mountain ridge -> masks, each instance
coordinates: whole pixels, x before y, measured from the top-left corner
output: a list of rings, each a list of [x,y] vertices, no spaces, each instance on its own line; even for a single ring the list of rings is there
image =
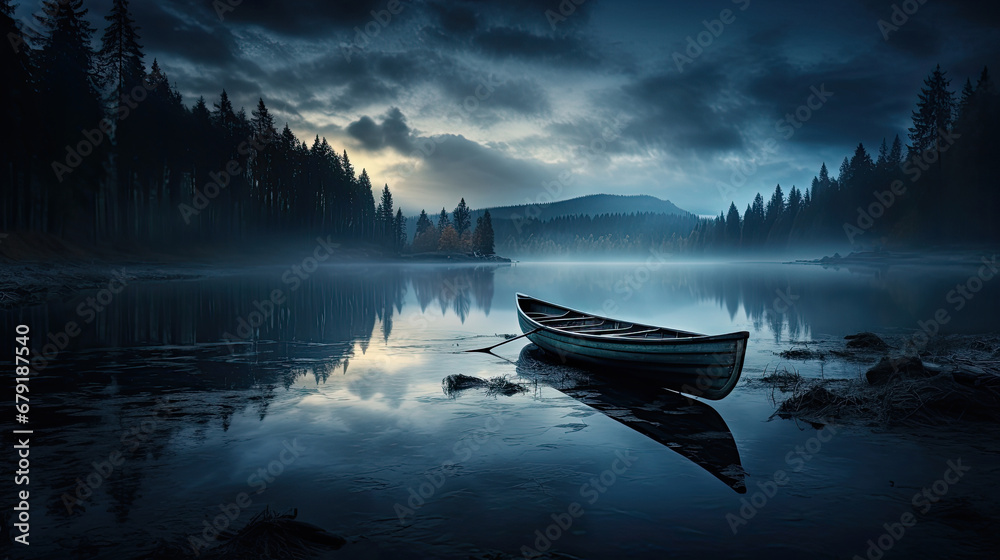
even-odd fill
[[[603,193],[587,195],[541,204],[523,204],[482,208],[471,211],[471,221],[474,228],[477,218],[483,215],[484,211],[489,210],[493,219],[534,219],[546,220],[568,216],[586,215],[591,217],[603,214],[625,214],[640,213],[673,214],[682,216],[695,215],[678,207],[670,201],[650,195],[639,194],[625,195]],[[411,240],[415,232],[417,216],[409,216],[407,220],[407,233]],[[429,212],[428,216],[436,226],[438,212]]]

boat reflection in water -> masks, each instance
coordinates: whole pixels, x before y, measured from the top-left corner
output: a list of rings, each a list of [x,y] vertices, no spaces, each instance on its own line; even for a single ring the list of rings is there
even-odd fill
[[[549,386],[595,409],[678,453],[698,465],[737,492],[746,493],[745,476],[736,442],[729,428],[719,413],[706,403],[648,383],[610,378],[601,374],[549,362],[537,346],[530,344],[522,349],[517,362],[517,373],[520,378]]]

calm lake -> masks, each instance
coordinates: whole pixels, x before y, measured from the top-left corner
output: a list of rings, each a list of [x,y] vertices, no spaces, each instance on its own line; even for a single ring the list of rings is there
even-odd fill
[[[783,361],[776,353],[794,347],[842,345],[844,335],[865,331],[907,336],[945,309],[944,333],[996,333],[1000,285],[987,281],[969,298],[951,293],[978,269],[957,267],[838,270],[776,263],[518,264],[510,267],[350,265],[324,267],[294,285],[282,280],[286,267],[259,267],[182,281],[130,283],[98,309],[85,302],[96,293],[1,314],[4,334],[21,322],[31,327],[34,354],[75,320],[81,327],[31,381],[30,553],[17,544],[11,558],[134,558],[172,545],[188,549],[215,544],[206,526],[219,518],[237,530],[267,506],[345,537],[348,543],[329,558],[508,558],[538,552],[557,558],[867,558],[871,541],[890,545],[884,557],[975,557],[995,549],[996,489],[1000,465],[997,442],[838,425],[817,426],[772,417],[779,394],[753,380],[783,364],[808,377],[857,377],[875,361]],[[593,385],[577,370],[537,361],[524,339],[497,348],[496,356],[461,352],[503,341],[498,335],[519,333],[513,304],[516,291],[595,313],[704,333],[751,332],[742,382],[727,399],[709,403]],[[529,391],[508,397],[474,389],[448,396],[441,381],[454,373],[524,382]],[[14,472],[13,453],[3,453],[5,472]],[[7,484],[4,503],[15,504],[12,485]],[[916,524],[899,524],[910,513]]]

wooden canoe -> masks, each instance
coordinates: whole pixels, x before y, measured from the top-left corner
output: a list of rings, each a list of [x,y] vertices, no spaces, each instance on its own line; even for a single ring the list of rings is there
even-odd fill
[[[645,378],[672,390],[713,400],[721,399],[728,395],[738,383],[743,366],[749,333],[744,331],[712,336],[602,317],[550,303],[522,294],[516,294],[516,304],[520,328],[535,345],[562,361],[590,367],[606,374],[631,374]]]

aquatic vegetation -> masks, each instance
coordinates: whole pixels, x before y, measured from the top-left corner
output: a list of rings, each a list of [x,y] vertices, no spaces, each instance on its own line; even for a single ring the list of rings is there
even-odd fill
[[[487,379],[461,374],[446,376],[442,381],[442,387],[445,394],[454,398],[463,391],[476,388],[485,388],[487,396],[495,396],[499,395],[510,396],[529,391],[526,385],[511,381],[505,376],[499,376]]]
[[[869,332],[864,332],[843,337],[848,341],[846,345],[849,348],[869,350],[875,351],[888,349],[888,345],[876,334]]]
[[[810,350],[806,348],[795,348],[779,352],[780,357],[784,359],[797,360],[825,359],[824,353]]]
[[[792,395],[778,406],[777,414],[782,417],[805,419],[830,418],[876,425],[919,425],[934,426],[957,421],[985,421],[994,422],[1000,420],[1000,376],[997,372],[978,368],[980,373],[972,371],[968,368],[937,372],[925,368],[918,358],[905,357],[892,360],[886,357],[865,374],[865,380],[821,380],[796,386]]]
[[[294,510],[289,513],[278,513],[266,508],[250,520],[247,525],[236,533],[221,537],[225,542],[213,550],[206,558],[225,560],[248,560],[256,558],[274,560],[294,560],[308,557],[320,552],[340,549],[347,542],[342,537],[331,534],[321,528],[311,524],[295,520],[298,511]]]
[[[781,370],[776,369],[770,374],[766,374],[766,367],[764,374],[761,378],[762,382],[783,387],[797,384],[803,381],[802,376],[796,371],[783,367]]]

